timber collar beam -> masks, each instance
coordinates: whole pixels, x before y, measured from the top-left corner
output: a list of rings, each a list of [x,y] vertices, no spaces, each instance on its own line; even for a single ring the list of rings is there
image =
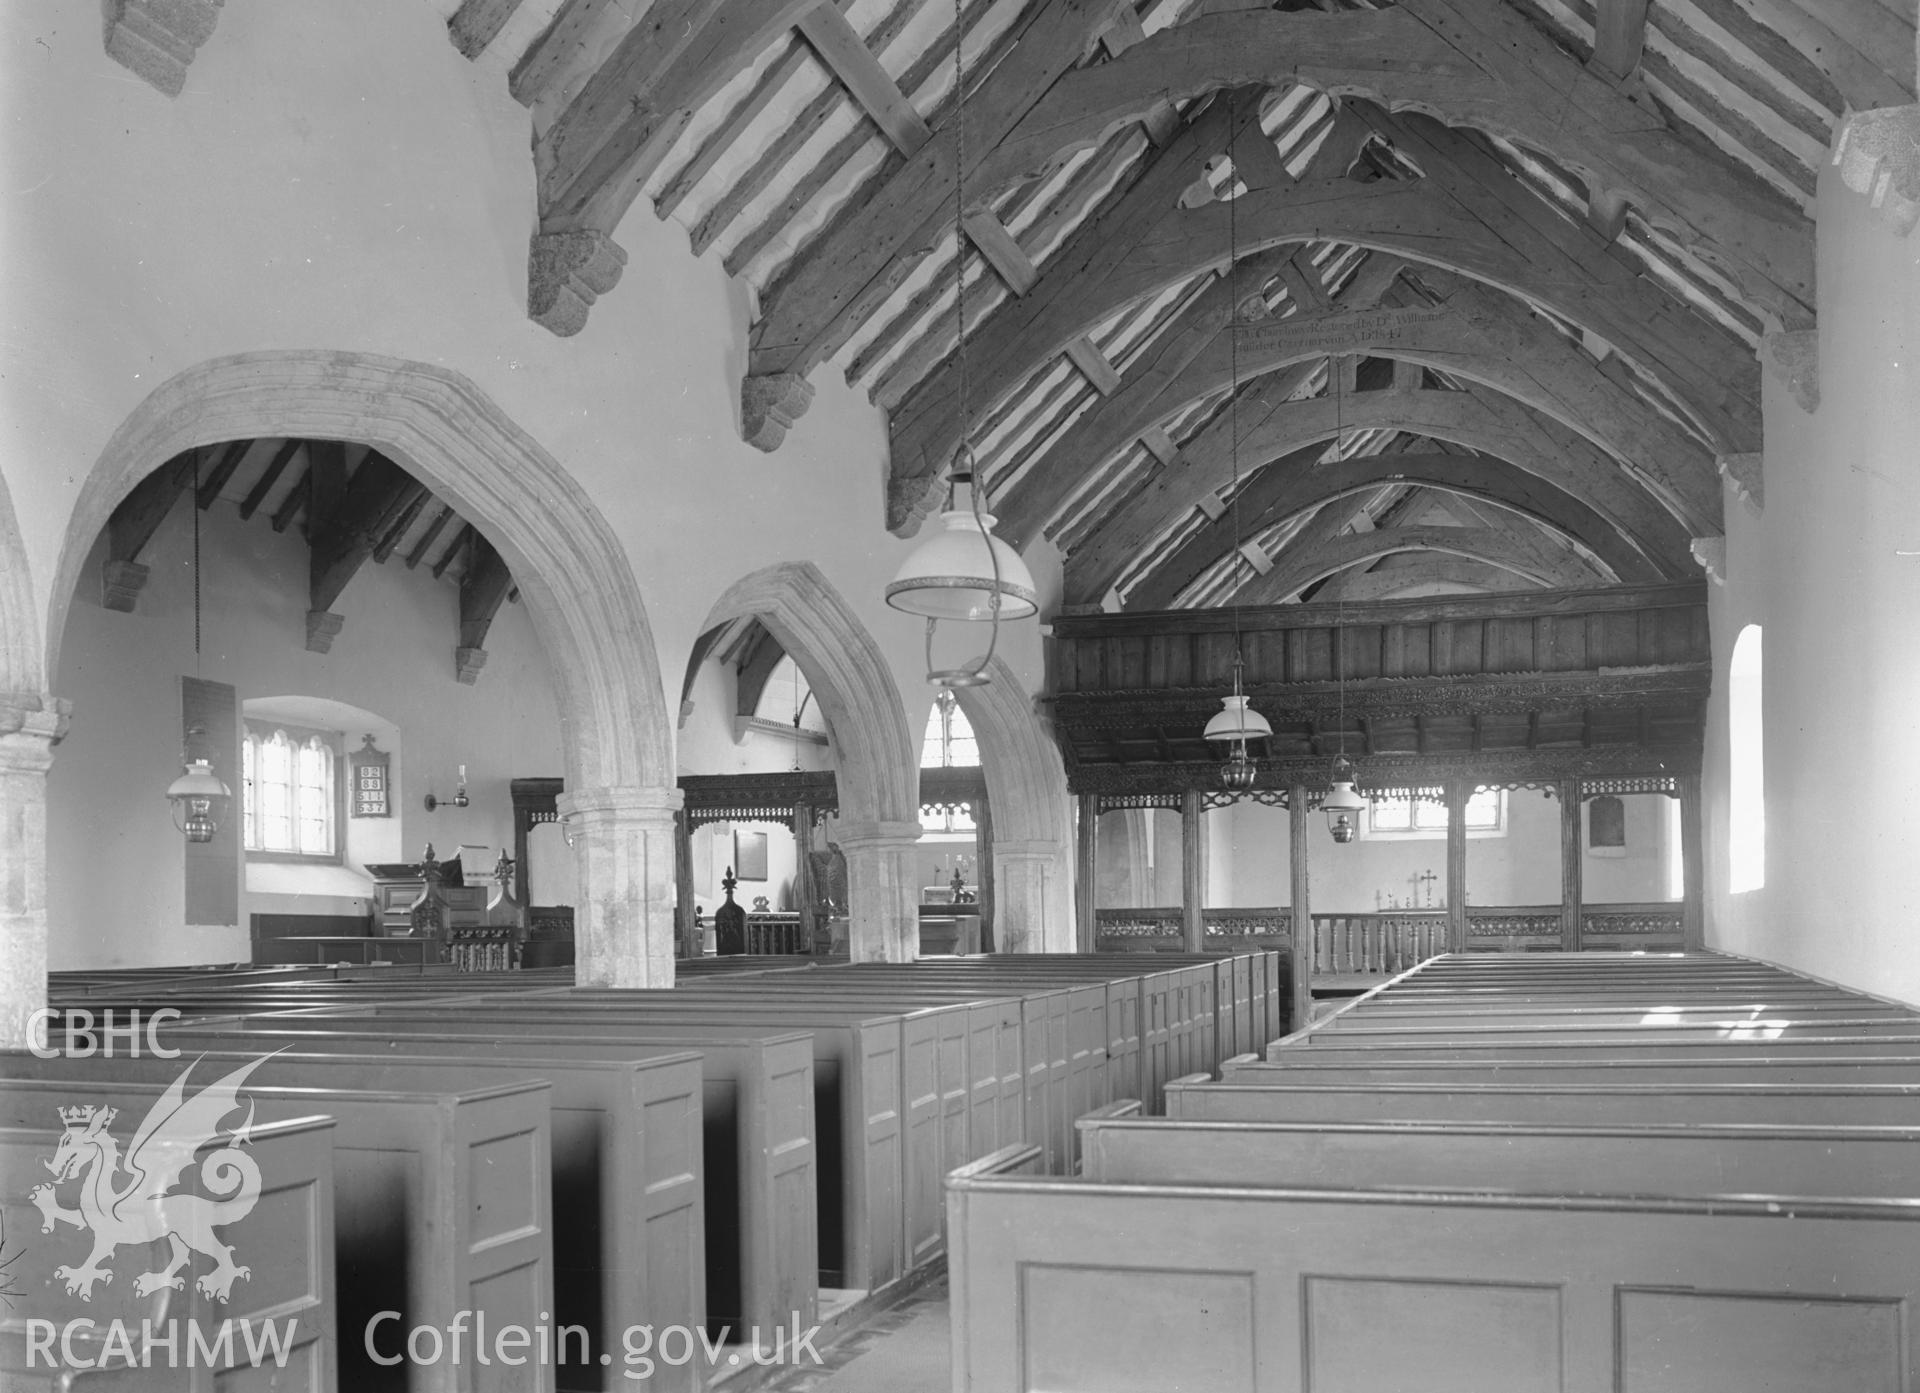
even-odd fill
[[[1010,182],[1040,174],[1129,123],[1152,119],[1168,105],[1230,87],[1304,84],[1335,94],[1435,112],[1448,124],[1474,127],[1543,153],[1578,174],[1596,192],[1630,206],[1710,261],[1762,312],[1785,325],[1810,323],[1813,279],[1811,222],[1782,196],[1721,157],[1684,139],[1498,0],[1409,0],[1389,10],[1336,12],[1249,10],[1203,15],[1132,45],[1111,61],[1075,68],[1074,61],[1108,18],[1095,7],[1058,0],[1035,14],[1028,27],[1053,45],[1049,54],[1023,39],[969,106],[969,134],[980,142],[963,176],[967,201],[977,207]],[[952,188],[951,143],[935,136],[809,245],[769,291],[751,339],[750,376],[800,379],[835,351],[921,261]]]

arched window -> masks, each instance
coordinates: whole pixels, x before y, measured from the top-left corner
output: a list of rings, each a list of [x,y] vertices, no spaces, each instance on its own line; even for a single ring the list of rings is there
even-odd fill
[[[969,722],[950,689],[943,688],[937,696],[925,730],[921,768],[979,767],[980,761],[977,742]],[[973,834],[977,827],[970,808],[928,804],[921,808],[922,829],[929,834]]]
[[[980,761],[977,742],[967,717],[950,690],[943,688],[937,697],[928,719],[923,744],[921,767],[979,767]]]
[[[340,756],[340,736],[331,732],[310,731],[248,722],[243,747],[244,847],[249,854],[338,860],[338,800],[337,767]]]
[[[1762,629],[1751,623],[1741,631],[1734,646],[1729,669],[1729,891],[1734,893],[1762,888],[1765,877],[1765,822],[1762,687]]]

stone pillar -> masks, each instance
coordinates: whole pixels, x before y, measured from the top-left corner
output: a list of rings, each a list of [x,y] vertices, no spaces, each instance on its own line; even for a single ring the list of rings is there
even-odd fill
[[[1575,778],[1562,780],[1557,790],[1561,805],[1562,900],[1561,925],[1561,948],[1566,951],[1581,951],[1583,944],[1582,827],[1582,799],[1581,780]]]
[[[995,950],[1008,953],[1073,952],[1073,925],[1057,907],[1067,873],[1065,848],[1059,841],[994,841],[993,846]]]
[[[55,746],[65,733],[70,703],[50,698],[19,697],[0,701],[0,1049],[23,1049],[29,1042],[28,1022],[33,1012],[46,1005],[47,984],[46,857],[46,779]]]
[[[683,798],[677,787],[625,786],[563,792],[556,803],[576,858],[578,887],[575,914],[576,982],[582,985],[629,988],[670,988],[674,983],[675,930],[673,896],[676,860],[674,815]]]
[[[846,856],[848,869],[849,951],[852,961],[912,962],[918,951],[919,895],[916,846],[923,832],[918,822],[843,822],[839,824],[837,842]]]

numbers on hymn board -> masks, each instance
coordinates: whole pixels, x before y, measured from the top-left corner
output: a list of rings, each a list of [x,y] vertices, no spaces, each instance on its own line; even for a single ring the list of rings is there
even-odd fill
[[[352,817],[390,817],[389,794],[389,755],[374,748],[372,734],[364,737],[363,748],[349,756],[352,775]]]

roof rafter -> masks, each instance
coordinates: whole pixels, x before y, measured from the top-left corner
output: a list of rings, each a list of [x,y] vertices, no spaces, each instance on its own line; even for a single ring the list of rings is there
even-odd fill
[[[1569,472],[1564,478],[1585,480],[1580,495],[1652,556],[1685,553],[1690,533],[1654,497],[1628,477],[1613,458],[1580,435],[1501,393],[1485,389],[1361,391],[1339,397],[1319,396],[1296,400],[1267,390],[1264,380],[1243,396],[1240,411],[1240,466],[1243,476],[1268,463],[1290,457],[1295,468],[1310,464],[1327,442],[1346,432],[1393,428],[1517,463],[1559,462]],[[1161,472],[1111,515],[1073,554],[1087,574],[1114,573],[1176,519],[1230,482],[1233,471],[1226,426],[1218,421],[1183,448],[1188,468]]]
[[[925,143],[884,181],[810,243],[767,292],[751,334],[750,377],[802,377],[840,345],[912,270],[931,247],[930,226],[946,215],[956,177],[954,140],[935,138]],[[996,187],[983,186],[976,175],[984,156],[1061,74],[1078,62],[1124,0],[1048,0],[1017,20],[1019,40],[965,102],[968,167],[962,178],[967,203],[978,204]],[[948,135],[954,108],[950,108],[936,135]]]
[[[1477,455],[1425,452],[1367,456],[1334,463],[1268,467],[1250,481],[1239,499],[1240,533],[1250,535],[1280,524],[1329,499],[1348,496],[1387,482],[1403,482],[1434,490],[1493,499],[1583,543],[1624,581],[1636,582],[1689,579],[1695,570],[1687,554],[1650,559],[1569,481],[1500,460]],[[1181,592],[1233,548],[1234,525],[1229,515],[1205,524],[1129,590],[1129,608],[1167,609]],[[1111,580],[1087,572],[1070,557],[1066,569],[1065,602],[1084,603],[1103,594]]]
[[[1287,553],[1270,574],[1247,582],[1230,596],[1237,604],[1279,604],[1329,575],[1388,556],[1409,551],[1434,551],[1481,561],[1524,577],[1546,588],[1572,588],[1609,583],[1573,552],[1565,552],[1564,560],[1542,554],[1540,550],[1523,544],[1516,534],[1503,529],[1432,526],[1381,529],[1362,533],[1346,533]]]
[[[1548,154],[1599,193],[1616,193],[1723,269],[1752,300],[1792,328],[1810,323],[1813,301],[1812,227],[1804,212],[1733,162],[1682,137],[1603,78],[1589,71],[1502,0],[1405,0],[1390,9],[1322,12],[1257,9],[1202,15],[1163,31],[1105,65],[1068,75],[1056,83],[995,152],[995,173],[1005,178],[1031,171],[1141,115],[1155,103],[1248,83],[1300,82],[1332,92],[1363,95],[1391,109],[1412,106],[1436,113],[1449,125],[1477,127]]]

